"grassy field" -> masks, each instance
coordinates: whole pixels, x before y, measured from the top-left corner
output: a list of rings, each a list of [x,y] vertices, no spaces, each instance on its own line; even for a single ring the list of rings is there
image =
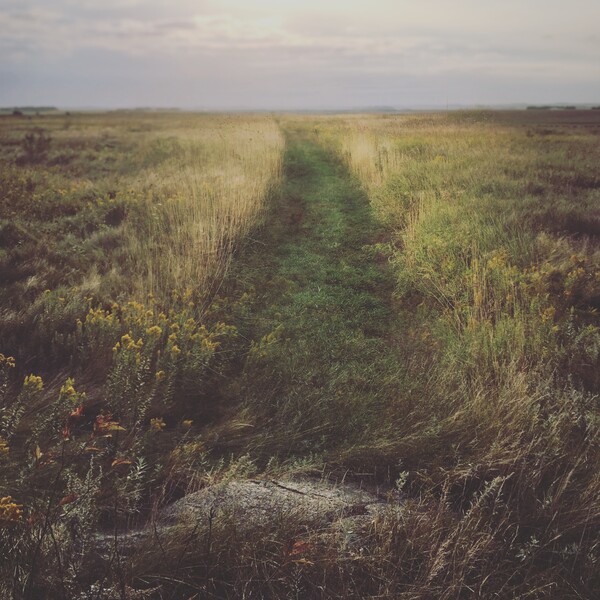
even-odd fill
[[[596,111],[525,111],[405,115],[281,116],[106,113],[0,118],[0,350],[1,354],[0,473],[0,596],[20,598],[76,598],[96,580],[113,591],[97,598],[139,597],[126,589],[156,590],[140,597],[165,598],[596,598],[600,587],[599,363],[600,235],[600,114]],[[180,549],[168,558],[115,556],[109,565],[97,565],[91,557],[94,531],[113,531],[116,536],[144,523],[158,506],[211,483],[250,476],[272,478],[298,473],[324,475],[376,489],[402,511],[391,510],[365,527],[360,553],[336,544],[308,543],[300,561],[281,551],[297,533],[298,523],[275,523],[256,540],[211,530],[212,545]]]

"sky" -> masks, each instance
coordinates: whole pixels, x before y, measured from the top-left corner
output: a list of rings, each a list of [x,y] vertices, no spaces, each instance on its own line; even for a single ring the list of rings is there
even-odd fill
[[[0,0],[0,106],[51,105],[66,108],[180,107],[190,109],[343,109],[386,106],[400,108],[489,105],[520,103],[600,103],[600,0],[119,0]]]

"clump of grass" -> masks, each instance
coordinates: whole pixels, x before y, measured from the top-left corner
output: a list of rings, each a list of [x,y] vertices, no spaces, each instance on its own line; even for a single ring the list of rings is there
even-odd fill
[[[279,178],[283,139],[272,119],[260,117],[223,117],[196,115],[155,116],[115,114],[76,116],[68,130],[62,129],[62,117],[51,117],[29,124],[1,122],[4,143],[0,147],[0,294],[4,308],[0,328],[3,332],[3,348],[20,362],[54,364],[73,354],[69,349],[56,347],[55,341],[73,332],[75,319],[85,317],[86,298],[92,297],[107,307],[115,300],[125,298],[144,302],[152,292],[166,309],[174,303],[171,298],[192,289],[198,316],[218,287],[238,240],[259,222],[266,199]],[[15,165],[22,136],[35,135],[31,129],[54,141],[44,162]],[[68,152],[70,160],[54,160]],[[67,298],[60,307],[55,299]]]
[[[51,137],[47,135],[41,130],[36,130],[25,135],[22,142],[23,155],[17,160],[22,164],[30,163],[31,164],[39,163],[46,159],[51,143]]]
[[[153,117],[116,113],[44,120],[53,142],[43,162],[15,165],[27,122],[2,123],[0,233],[3,311],[0,332],[0,554],[0,594],[17,597],[176,597],[197,594],[221,597],[548,598],[595,598],[600,527],[598,329],[597,145],[593,132],[565,123],[486,114],[298,118],[287,122],[290,139],[284,196],[275,201],[257,250],[237,263],[235,280],[220,286],[238,242],[261,218],[265,199],[279,176],[283,137],[268,118],[171,115]],[[233,514],[210,519],[126,558],[120,548],[121,533],[146,522],[159,505],[192,489],[258,472],[275,477],[286,469],[313,470],[318,466],[381,485],[390,503],[375,516],[338,529],[308,530],[299,519],[283,519],[241,531]],[[320,145],[336,155],[363,185],[373,212],[340,165]],[[98,529],[111,539],[107,560],[95,560]]]
[[[593,466],[598,460],[599,425],[597,372],[600,343],[596,306],[600,257],[597,240],[587,223],[598,210],[596,190],[588,181],[598,154],[592,133],[564,129],[550,144],[526,130],[485,116],[359,117],[341,123],[321,125],[324,135],[365,186],[378,217],[393,228],[391,256],[403,309],[413,315],[408,337],[415,360],[419,399],[400,394],[387,413],[391,423],[342,456],[342,464],[378,466],[400,462],[411,471],[411,490],[439,495],[461,512],[458,520],[444,531],[439,565],[417,587],[440,597],[452,597],[469,578],[467,555],[457,556],[456,540],[476,548],[480,539],[506,557],[506,564],[482,557],[476,582],[491,578],[506,597],[531,586],[543,593],[590,597],[595,584],[590,557],[595,556],[600,512],[598,480]],[[501,480],[500,511],[479,516],[477,525],[470,529],[467,509],[496,482]],[[506,588],[495,578],[512,573]],[[570,556],[567,570],[562,567],[565,554]],[[551,207],[561,204],[561,218]],[[511,542],[506,535],[511,528],[516,533]],[[442,588],[433,586],[442,573]]]
[[[264,201],[280,178],[283,138],[275,123],[264,119],[221,118],[212,120],[177,138],[178,150],[174,158],[163,161],[160,166],[143,173],[144,180],[138,191],[141,200],[124,230],[135,275],[135,286],[141,296],[152,293],[164,300],[168,299],[172,290],[193,289],[196,297],[205,294],[211,283],[220,281],[238,241],[256,224],[264,209]]]
[[[0,340],[6,353],[0,356],[0,497],[0,593],[13,597],[73,597],[89,586],[96,549],[92,536],[101,527],[125,530],[146,518],[156,497],[180,494],[190,482],[168,473],[177,469],[162,462],[180,445],[194,446],[198,430],[222,411],[219,401],[229,367],[242,351],[237,329],[206,311],[241,237],[258,224],[266,200],[279,175],[283,139],[271,119],[260,117],[221,118],[197,116],[157,118],[88,115],[61,129],[56,118],[44,123],[55,142],[42,161],[14,161],[16,147],[1,146],[2,198],[0,205],[0,262],[7,276],[0,283],[0,293],[5,300],[0,328]],[[119,558],[110,575],[111,582],[127,576]],[[10,128],[7,138],[19,134]],[[127,129],[135,129],[132,142]]]

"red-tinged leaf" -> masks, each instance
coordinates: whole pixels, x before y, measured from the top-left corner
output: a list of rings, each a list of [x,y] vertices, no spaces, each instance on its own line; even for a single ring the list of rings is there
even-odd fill
[[[72,503],[77,500],[78,497],[77,494],[69,494],[65,496],[60,500],[59,505],[64,505]]]
[[[63,438],[66,440],[70,440],[71,434],[71,430],[69,425],[67,424],[65,424],[62,431]]]
[[[94,432],[97,434],[103,435],[107,432],[114,431],[125,431],[125,428],[119,425],[117,421],[112,420],[112,416],[109,414],[105,415],[101,414],[96,417],[96,420],[94,426]]]
[[[71,417],[76,418],[80,417],[83,415],[83,411],[84,409],[83,405],[79,405],[76,409],[73,410],[70,414]]]
[[[289,553],[290,556],[300,556],[307,553],[310,549],[310,546],[308,542],[302,540],[298,540],[294,542]]]
[[[122,458],[117,458],[112,462],[111,467],[113,467],[121,465],[131,465],[132,463],[130,460]]]
[[[102,449],[97,447],[92,446],[90,447],[86,447],[84,450],[84,451],[89,452],[102,452]]]

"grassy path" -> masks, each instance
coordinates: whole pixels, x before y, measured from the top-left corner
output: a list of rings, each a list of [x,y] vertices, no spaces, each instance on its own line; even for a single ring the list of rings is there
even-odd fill
[[[255,342],[244,371],[240,389],[246,416],[258,422],[250,439],[243,443],[252,450],[269,455],[304,455],[308,453],[332,453],[368,437],[370,428],[381,423],[383,405],[388,406],[403,377],[398,357],[391,341],[397,325],[392,301],[393,279],[385,258],[378,254],[374,244],[384,233],[373,218],[367,198],[345,168],[305,131],[287,130],[288,147],[285,159],[285,183],[266,224],[261,241],[240,257],[235,277],[244,290],[254,290],[254,301],[241,330]]]

